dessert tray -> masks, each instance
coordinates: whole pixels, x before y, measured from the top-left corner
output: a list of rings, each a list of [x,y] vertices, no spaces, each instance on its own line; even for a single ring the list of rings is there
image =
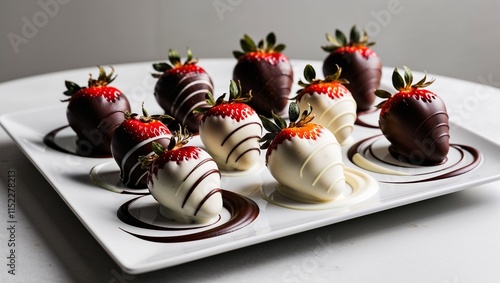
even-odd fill
[[[261,153],[263,163],[248,171],[236,173],[222,172],[221,186],[223,190],[224,208],[218,218],[209,223],[201,225],[177,224],[161,217],[158,205],[147,190],[128,190],[119,184],[119,169],[112,158],[91,158],[74,155],[75,134],[66,126],[65,105],[54,101],[56,106],[4,115],[0,119],[2,126],[112,258],[128,273],[136,274],[164,268],[346,220],[469,188],[500,179],[500,165],[499,146],[455,124],[450,124],[451,146],[447,161],[442,165],[419,167],[400,163],[392,158],[387,150],[388,143],[376,126],[378,117],[377,111],[359,116],[360,123],[355,126],[351,142],[343,146],[342,150],[346,171],[347,184],[343,198],[327,204],[302,204],[287,199],[276,191],[277,183],[266,168],[264,162],[265,151]],[[216,94],[222,94],[227,88],[234,60],[199,60],[201,64],[213,78]],[[119,75],[128,71],[147,74],[149,63],[115,66]],[[47,134],[59,128],[53,140],[67,152],[54,150],[43,141]],[[151,95],[144,100],[151,113],[161,113]],[[296,79],[301,76],[303,68],[308,61],[293,61]],[[190,143],[194,145],[204,146],[196,135]],[[121,89],[129,89],[134,82],[128,81]],[[390,85],[389,78],[383,77],[383,85]],[[391,71],[384,68],[384,75]],[[313,62],[319,70],[319,62]]]

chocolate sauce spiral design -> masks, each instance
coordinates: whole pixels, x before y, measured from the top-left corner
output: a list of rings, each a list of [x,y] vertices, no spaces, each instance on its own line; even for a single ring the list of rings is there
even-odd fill
[[[57,141],[57,135],[61,132],[69,127],[69,125],[65,125],[57,128],[51,131],[44,136],[43,141],[46,146],[55,150],[66,154],[70,154],[83,157],[96,158],[107,158],[111,157],[111,154],[98,154],[94,152],[90,152],[83,154],[81,150],[79,151],[68,144],[69,145],[63,145]]]
[[[141,197],[135,198],[123,204],[117,211],[117,217],[124,223],[136,227],[156,231],[181,231],[185,232],[194,229],[207,227],[213,225],[214,227],[203,231],[173,236],[155,236],[143,234],[133,233],[123,228],[120,229],[133,236],[143,240],[160,243],[170,243],[194,241],[215,237],[233,232],[249,225],[259,216],[259,207],[255,202],[248,198],[233,192],[222,190],[223,202],[223,206],[229,211],[230,217],[228,221],[219,225],[211,224],[203,226],[198,226],[194,228],[190,227],[167,227],[159,226],[148,223],[133,216],[130,212],[130,206]],[[216,223],[221,221],[220,216]]]
[[[383,135],[376,135],[364,139],[352,145],[347,152],[347,156],[350,161],[357,166],[366,170],[381,174],[397,176],[398,175],[402,176],[406,179],[405,181],[391,180],[378,180],[382,183],[399,184],[407,184],[427,182],[451,178],[467,173],[479,166],[483,158],[481,152],[477,149],[468,145],[456,144],[450,144],[450,148],[453,148],[456,152],[454,160],[446,160],[438,166],[419,166],[408,163],[406,165],[399,160],[395,160],[380,158],[375,152],[374,145],[379,139],[383,138]],[[401,172],[390,169],[391,166],[396,166],[409,172],[408,174],[399,174]],[[425,168],[425,173],[417,173],[419,168]],[[408,176],[417,178],[413,180],[408,180]],[[465,158],[468,154],[470,158]]]

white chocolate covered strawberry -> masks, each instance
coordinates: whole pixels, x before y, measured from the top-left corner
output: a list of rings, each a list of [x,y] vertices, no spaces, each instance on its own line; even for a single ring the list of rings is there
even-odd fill
[[[262,139],[265,143],[260,148],[268,148],[266,155],[266,163],[272,175],[279,183],[277,190],[285,196],[298,201],[310,203],[316,203],[332,201],[341,195],[345,187],[344,166],[341,153],[341,148],[335,137],[329,130],[322,126],[311,122],[314,117],[310,107],[300,115],[300,111],[297,103],[291,102],[289,112],[290,122],[288,126],[283,118],[274,115],[274,123],[261,116],[265,129],[269,131]]]
[[[348,82],[344,79],[340,78],[341,74],[341,68],[338,68],[336,73],[327,77],[323,80],[317,79],[315,70],[311,65],[307,65],[304,69],[304,77],[307,82],[299,81],[299,85],[304,87],[298,91],[297,99],[300,108],[305,109],[310,105],[314,110],[316,117],[316,122],[329,129],[335,136],[341,145],[347,143],[354,128],[354,124],[356,120],[356,102],[348,89],[343,84]]]
[[[256,165],[260,160],[260,146],[259,141],[263,131],[263,127],[259,117],[253,108],[245,104],[252,98],[250,93],[242,94],[241,85],[231,80],[230,85],[229,101],[224,100],[226,94],[224,94],[215,101],[211,93],[207,93],[207,103],[212,106],[207,109],[199,109],[198,111],[204,113],[200,123],[199,132],[200,137],[207,150],[213,157],[221,169],[228,170],[236,170],[240,171],[249,169]]]
[[[220,172],[215,162],[209,154],[199,147],[185,145],[192,136],[186,131],[182,135],[180,131],[174,133],[167,149],[156,143],[152,143],[156,154],[152,156],[143,156],[141,160],[149,169],[148,187],[152,195],[161,204],[160,211],[164,217],[184,223],[203,223],[211,220],[219,214],[223,205],[220,184]]]

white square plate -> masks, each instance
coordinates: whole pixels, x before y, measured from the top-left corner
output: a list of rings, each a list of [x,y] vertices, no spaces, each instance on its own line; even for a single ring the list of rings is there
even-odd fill
[[[162,220],[151,197],[112,192],[96,185],[91,179],[89,173],[98,166],[96,176],[108,183],[115,183],[118,168],[112,158],[87,158],[57,151],[44,144],[43,139],[46,134],[66,123],[64,106],[32,110],[2,116],[0,122],[7,132],[50,183],[85,226],[117,263],[127,272],[133,274],[146,272],[182,263],[308,230],[422,200],[454,192],[500,179],[500,147],[493,143],[455,124],[451,124],[451,140],[453,144],[471,146],[479,150],[481,160],[476,165],[473,153],[458,146],[451,148],[448,162],[440,166],[399,170],[407,175],[388,175],[371,172],[358,167],[347,158],[349,145],[343,148],[344,161],[348,169],[368,176],[379,185],[372,186],[361,181],[359,189],[347,188],[347,197],[331,205],[322,206],[297,204],[286,200],[274,192],[276,182],[264,166],[247,174],[222,176],[223,189],[245,197],[238,200],[249,200],[245,205],[258,205],[258,215],[253,221],[249,221],[222,235],[215,234],[198,240],[173,242],[162,241],[174,237],[194,234],[223,226],[238,214],[238,207],[224,209],[217,223],[188,230],[183,227],[178,231],[162,231],[123,222],[116,214],[122,206],[140,222],[158,226],[173,225]],[[354,141],[360,141],[368,137],[375,137],[359,147],[361,152],[368,152],[367,147],[375,148],[374,154],[386,158],[384,150],[388,144],[385,140],[378,129],[356,126],[353,135]],[[432,181],[424,181],[430,178],[444,175],[466,166],[476,167],[463,174]],[[67,129],[60,132],[59,140],[71,143],[75,135]],[[190,142],[195,145],[203,145],[197,136]],[[367,115],[362,119],[376,121],[375,115]],[[370,160],[377,163],[377,158],[366,156]],[[398,171],[397,165],[389,169]],[[137,198],[132,204],[127,202]]]

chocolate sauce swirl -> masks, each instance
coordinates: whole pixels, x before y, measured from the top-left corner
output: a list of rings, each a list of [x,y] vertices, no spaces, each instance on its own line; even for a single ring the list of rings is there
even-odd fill
[[[72,150],[68,148],[65,148],[56,141],[56,138],[59,133],[69,127],[69,125],[65,125],[55,129],[46,134],[43,139],[44,144],[50,148],[63,153],[75,155],[76,156],[94,158],[107,158],[111,157],[111,154],[102,154],[90,153],[86,154],[80,153],[83,152],[87,152],[85,151],[80,151]],[[77,139],[77,147],[79,141]]]
[[[482,155],[479,150],[471,146],[458,144],[450,144],[450,146],[457,150],[460,156],[457,162],[451,163],[447,166],[437,168],[433,171],[421,174],[409,174],[405,176],[423,176],[444,171],[448,171],[448,172],[431,177],[407,181],[388,181],[378,180],[382,183],[399,184],[404,184],[419,183],[447,179],[467,173],[477,167],[482,162]],[[377,165],[397,165],[389,161],[378,158],[373,153],[372,146],[375,141],[383,135],[375,135],[359,141],[351,146],[348,151],[347,154],[348,159],[354,164],[363,169],[363,165],[356,162],[354,156],[359,153],[364,158],[368,153],[375,158]],[[461,165],[464,161],[466,152],[472,156],[472,160],[466,163]],[[420,168],[409,163],[407,167],[398,163],[397,166],[404,168]],[[430,168],[433,166],[424,166]],[[376,172],[379,173],[384,174],[384,172]],[[363,146],[366,149],[362,150]],[[446,160],[443,164],[447,162]]]
[[[120,229],[129,234],[143,240],[160,243],[169,243],[184,242],[200,240],[214,237],[230,233],[243,228],[252,223],[259,216],[259,207],[253,200],[230,191],[222,190],[223,201],[223,205],[229,212],[231,216],[227,222],[207,230],[193,233],[176,236],[155,236],[133,233],[122,228]],[[117,216],[123,223],[140,228],[152,230],[187,231],[195,228],[188,227],[182,228],[175,228],[161,227],[147,223],[135,217],[130,213],[129,208],[133,202],[141,197],[137,197],[123,204],[117,211]],[[214,224],[210,224],[205,227],[207,227]],[[197,228],[202,228],[198,226]]]

